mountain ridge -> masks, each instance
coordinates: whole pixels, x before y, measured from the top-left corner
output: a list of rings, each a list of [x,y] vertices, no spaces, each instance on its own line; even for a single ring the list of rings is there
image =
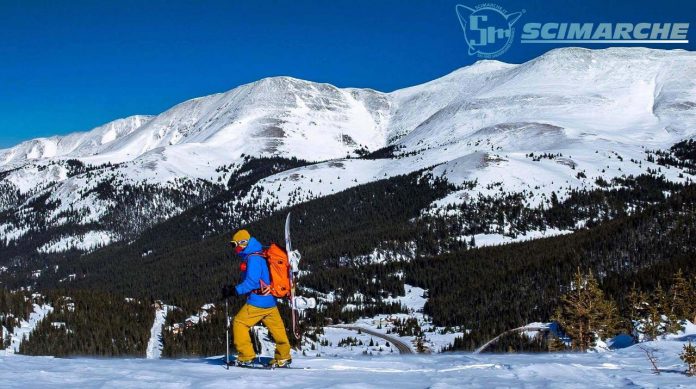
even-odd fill
[[[0,223],[0,240],[16,239],[30,225],[26,213],[39,198],[52,208],[46,223],[58,226],[74,211],[83,214],[81,223],[96,222],[117,205],[98,192],[106,188],[115,193],[135,187],[154,193],[162,190],[179,201],[158,201],[158,205],[167,204],[163,218],[181,213],[199,193],[214,194],[227,184],[247,158],[295,158],[312,164],[264,177],[225,207],[232,209],[243,204],[263,203],[275,210],[377,180],[424,170],[464,188],[436,202],[436,208],[504,190],[526,193],[530,207],[549,200],[553,192],[561,200],[572,190],[597,188],[597,180],[611,181],[615,177],[641,174],[661,167],[645,158],[646,149],[665,149],[696,133],[696,52],[636,48],[590,49],[566,48],[552,50],[537,58],[519,65],[487,60],[480,61],[423,84],[386,93],[370,89],[346,88],[284,76],[265,78],[224,92],[185,101],[153,117],[137,116],[122,123],[122,130],[108,133],[110,123],[86,133],[71,134],[59,139],[80,139],[59,150],[56,144],[38,150],[34,140],[0,151],[1,183],[9,195],[0,198],[0,209],[10,210],[19,224]],[[385,157],[364,159],[360,157],[388,146],[392,151]],[[674,169],[663,172],[670,181],[685,182],[682,172]],[[86,166],[76,169],[71,158]]]
[[[487,82],[502,75],[501,84],[508,84],[522,73],[532,71],[538,73],[544,70],[547,83],[549,75],[559,75],[569,78],[586,74],[588,69],[601,68],[597,63],[610,63],[604,58],[611,57],[632,61],[672,59],[684,56],[693,58],[693,53],[680,50],[663,50],[636,48],[617,48],[598,50],[575,48],[554,49],[524,64],[507,64],[499,61],[483,60],[455,70],[441,77],[422,84],[400,89],[387,93],[368,88],[339,88],[327,83],[313,82],[287,76],[266,77],[257,81],[241,85],[225,92],[195,98],[179,103],[157,115],[136,115],[106,123],[87,132],[72,133],[62,136],[32,139],[10,148],[0,150],[0,166],[7,166],[11,161],[15,164],[57,157],[87,158],[97,154],[108,154],[112,162],[122,162],[135,159],[146,152],[158,147],[165,147],[185,143],[202,143],[220,138],[215,132],[228,130],[227,126],[234,125],[237,111],[248,109],[249,99],[254,103],[266,104],[270,101],[281,105],[274,107],[277,115],[268,117],[267,121],[274,119],[279,123],[262,123],[265,129],[276,129],[276,138],[289,136],[277,128],[285,130],[283,120],[289,109],[298,106],[291,101],[279,101],[278,97],[295,98],[299,96],[280,93],[295,90],[321,91],[318,96],[307,93],[307,101],[318,103],[308,108],[314,111],[326,109],[320,102],[329,96],[339,100],[333,102],[343,109],[348,101],[340,94],[366,95],[356,101],[364,103],[365,98],[377,100],[367,112],[374,115],[387,114],[388,125],[398,127],[389,129],[392,134],[382,134],[382,140],[371,146],[379,148],[386,146],[423,125],[435,115],[449,116],[443,110],[456,114],[458,107],[451,105],[453,99],[463,95],[479,93],[484,88],[483,98],[489,98],[504,95],[508,87],[496,92],[498,85],[491,85]],[[16,149],[30,142],[59,141],[85,134],[97,133],[104,127],[113,126],[120,122],[140,118],[145,118],[123,135],[95,145],[96,149],[87,149],[80,155],[74,150],[57,154],[26,151],[24,158],[16,158],[21,151]],[[423,94],[428,101],[433,95],[440,95],[440,107],[413,103],[413,94]],[[463,91],[446,91],[448,87],[456,86],[473,80],[478,81],[485,74],[484,83],[479,86],[466,85]],[[422,113],[410,121],[399,117],[399,110],[415,110]],[[379,132],[380,123],[359,123],[373,126],[370,130]],[[222,120],[223,124],[211,127],[208,123],[214,120]],[[127,156],[117,155],[119,145],[126,150]],[[215,115],[215,111],[226,110],[227,116]],[[145,131],[149,127],[156,127],[148,134],[137,134]],[[345,115],[334,122],[346,120]],[[658,104],[656,108],[667,109]],[[273,151],[269,148],[261,151]]]

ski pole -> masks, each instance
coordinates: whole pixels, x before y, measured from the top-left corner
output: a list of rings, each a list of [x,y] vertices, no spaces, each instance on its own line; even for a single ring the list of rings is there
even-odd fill
[[[229,340],[230,320],[228,310],[228,301],[229,300],[225,299],[225,305],[226,327],[226,358],[225,356],[226,366],[227,370],[229,370]]]

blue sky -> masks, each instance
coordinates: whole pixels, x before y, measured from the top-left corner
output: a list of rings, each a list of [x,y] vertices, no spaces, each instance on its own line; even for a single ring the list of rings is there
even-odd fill
[[[475,5],[484,1],[397,1],[383,0],[328,1],[274,0],[240,1],[172,0],[62,1],[0,0],[0,147],[7,147],[26,139],[89,129],[114,119],[135,114],[157,114],[183,100],[221,91],[268,76],[286,75],[343,86],[366,87],[388,91],[424,82],[476,61],[476,57],[469,55],[454,9],[456,4]],[[693,22],[696,9],[694,2],[665,0],[659,2],[635,1],[614,2],[594,1],[493,1],[511,12],[525,9],[520,23],[535,21],[602,22]],[[516,63],[524,62],[558,45],[515,45],[497,60]],[[689,36],[690,44],[660,47],[694,50],[695,37]]]

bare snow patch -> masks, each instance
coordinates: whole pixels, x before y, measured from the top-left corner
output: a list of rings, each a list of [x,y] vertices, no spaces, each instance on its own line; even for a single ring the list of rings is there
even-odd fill
[[[33,306],[33,311],[30,315],[28,321],[22,320],[19,326],[14,328],[12,334],[10,334],[11,340],[10,347],[4,351],[6,355],[18,352],[21,344],[25,339],[28,339],[31,333],[36,327],[45,317],[49,313],[53,311],[53,307],[47,304],[39,305],[35,303]]]
[[[54,253],[67,251],[71,249],[75,249],[83,251],[91,251],[109,244],[113,238],[111,234],[105,231],[91,231],[84,234],[75,236],[65,236],[58,240],[59,241],[50,242],[38,248],[37,251],[41,253]]]
[[[397,302],[406,307],[409,312],[422,312],[426,302],[427,302],[427,290],[422,288],[409,285],[405,283],[404,287],[406,294],[404,296],[391,297],[383,300],[387,303]]]
[[[473,236],[476,247],[501,245],[506,244],[543,238],[558,236],[572,233],[574,231],[568,230],[562,230],[554,228],[549,228],[543,231],[536,230],[527,232],[526,234],[520,234],[515,237],[506,236],[501,234],[477,234]],[[468,237],[461,237],[461,239],[465,239]]]

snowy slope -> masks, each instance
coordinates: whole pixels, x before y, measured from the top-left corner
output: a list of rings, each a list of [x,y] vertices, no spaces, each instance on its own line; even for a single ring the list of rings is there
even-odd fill
[[[390,106],[386,95],[372,90],[340,89],[328,84],[315,83],[287,77],[272,77],[238,87],[228,92],[186,101],[152,118],[137,117],[122,119],[131,125],[126,132],[124,123],[114,122],[88,132],[53,138],[32,140],[6,150],[0,150],[0,165],[14,166],[24,161],[37,161],[67,156],[79,158],[88,163],[94,164],[127,162],[141,158],[147,163],[166,165],[161,169],[172,174],[156,178],[160,181],[169,179],[177,175],[196,175],[195,170],[186,166],[200,154],[206,154],[207,162],[214,161],[213,168],[234,160],[242,154],[253,155],[285,155],[316,161],[343,157],[359,147],[374,149],[384,146]],[[141,164],[131,164],[130,168],[136,168]],[[117,125],[124,128],[115,133]],[[157,166],[150,166],[147,170],[155,170]]]
[[[28,339],[32,332],[36,327],[45,317],[45,316],[53,311],[53,307],[47,304],[40,305],[35,303],[33,305],[33,312],[30,313],[28,321],[22,320],[19,326],[14,328],[11,335],[11,343],[9,348],[4,351],[6,355],[18,352],[21,344],[26,338]]]
[[[160,359],[163,347],[162,338],[162,330],[165,323],[168,311],[174,307],[165,304],[162,308],[155,311],[155,319],[151,328],[151,332],[146,352],[146,359]]]
[[[91,231],[87,233],[79,236],[66,236],[55,242],[49,243],[38,248],[37,252],[42,253],[46,253],[66,251],[71,248],[75,248],[84,251],[91,251],[102,246],[107,245],[111,242],[111,237],[108,233],[101,231]]]
[[[635,48],[588,49],[561,48],[519,65],[484,60],[427,83],[389,93],[365,89],[345,88],[286,77],[266,78],[222,93],[186,101],[154,117],[134,117],[81,134],[25,142],[13,148],[0,151],[0,171],[16,169],[0,175],[0,179],[22,193],[40,193],[50,188],[50,201],[65,200],[55,214],[69,210],[85,210],[85,221],[99,221],[109,203],[80,195],[102,182],[116,180],[121,185],[145,182],[170,186],[177,179],[227,182],[228,177],[217,168],[240,162],[243,155],[295,157],[319,163],[263,178],[242,202],[268,201],[277,208],[337,192],[353,186],[426,168],[456,184],[477,181],[475,189],[457,192],[437,202],[435,206],[464,201],[479,194],[496,194],[502,190],[531,193],[530,206],[546,201],[554,190],[561,200],[570,189],[596,187],[595,179],[640,174],[659,167],[645,160],[645,149],[664,149],[696,134],[696,53]],[[108,162],[121,164],[115,167],[69,177],[64,166],[50,163],[64,158],[77,158],[94,167]],[[357,156],[357,150],[373,151],[388,145],[396,147],[396,158],[372,159],[343,159],[348,155]],[[23,230],[0,225],[0,239],[21,236]],[[527,156],[531,152],[564,155],[537,161]],[[684,181],[677,169],[662,171],[672,181]]]
[[[173,387],[215,388],[231,387],[300,388],[396,388],[515,387],[536,388],[559,387],[631,387],[658,388],[694,387],[696,378],[682,374],[685,367],[678,358],[683,343],[679,340],[646,344],[657,349],[656,353],[662,373],[658,375],[653,374],[643,351],[636,346],[607,353],[562,353],[478,355],[466,354],[447,354],[423,356],[399,356],[319,358],[294,356],[294,369],[259,370],[232,368],[228,371],[220,364],[221,358],[182,360],[100,359],[59,359],[50,357],[0,356],[0,380],[6,388],[47,387],[111,387],[128,388]]]
[[[84,133],[74,133],[64,136],[56,136],[48,138],[40,138],[23,142],[14,147],[0,151],[0,171],[34,161],[63,157],[85,157],[97,152],[99,148],[133,132],[149,121],[152,117],[141,115],[137,115],[113,121]]]
[[[598,177],[609,179],[626,174],[637,175],[659,167],[645,160],[645,149],[664,149],[696,134],[696,54],[684,51],[665,51],[634,48],[616,48],[601,50],[568,48],[554,50],[532,61],[519,65],[482,61],[431,82],[391,93],[392,115],[388,132],[388,142],[399,147],[402,158],[364,161],[334,161],[282,173],[259,183],[260,188],[282,182],[280,190],[268,195],[280,206],[287,205],[291,193],[301,199],[309,193],[319,196],[337,192],[351,186],[415,170],[436,166],[432,172],[455,183],[477,180],[478,186],[467,195],[496,194],[501,188],[510,191],[529,191],[533,193],[532,205],[542,202],[555,190],[561,198],[572,188],[593,188]],[[563,154],[558,158],[536,161],[526,155],[532,153]],[[458,192],[436,205],[461,201],[465,192]],[[668,179],[682,182],[678,170],[664,171]],[[586,177],[578,177],[579,172],[585,173]]]
[[[0,183],[27,198],[21,204],[0,204],[0,209],[13,208],[19,222],[14,225],[0,225],[0,239],[10,241],[21,237],[26,232],[24,227],[31,222],[25,210],[33,200],[48,193],[47,203],[56,204],[47,223],[57,227],[66,221],[63,215],[80,212],[80,225],[99,221],[107,215],[108,209],[119,206],[93,192],[103,183],[115,183],[119,186],[149,184],[179,190],[188,183],[198,185],[202,179],[210,185],[228,181],[217,168],[241,162],[244,155],[260,156],[279,155],[317,161],[344,157],[358,149],[376,149],[384,146],[389,107],[389,102],[383,94],[372,90],[340,89],[331,85],[308,82],[287,77],[275,77],[240,86],[228,92],[186,101],[152,118],[132,121],[134,128],[114,133],[115,124],[109,124],[86,133],[26,142],[10,149],[0,151]],[[72,175],[64,162],[68,159],[78,159],[93,170],[82,174]],[[163,217],[173,216],[185,210],[172,205],[166,213],[158,212]],[[81,237],[66,237],[66,241],[86,246]],[[41,248],[52,252],[54,247],[69,248],[62,244]],[[107,244],[109,240],[101,240],[97,245]]]

